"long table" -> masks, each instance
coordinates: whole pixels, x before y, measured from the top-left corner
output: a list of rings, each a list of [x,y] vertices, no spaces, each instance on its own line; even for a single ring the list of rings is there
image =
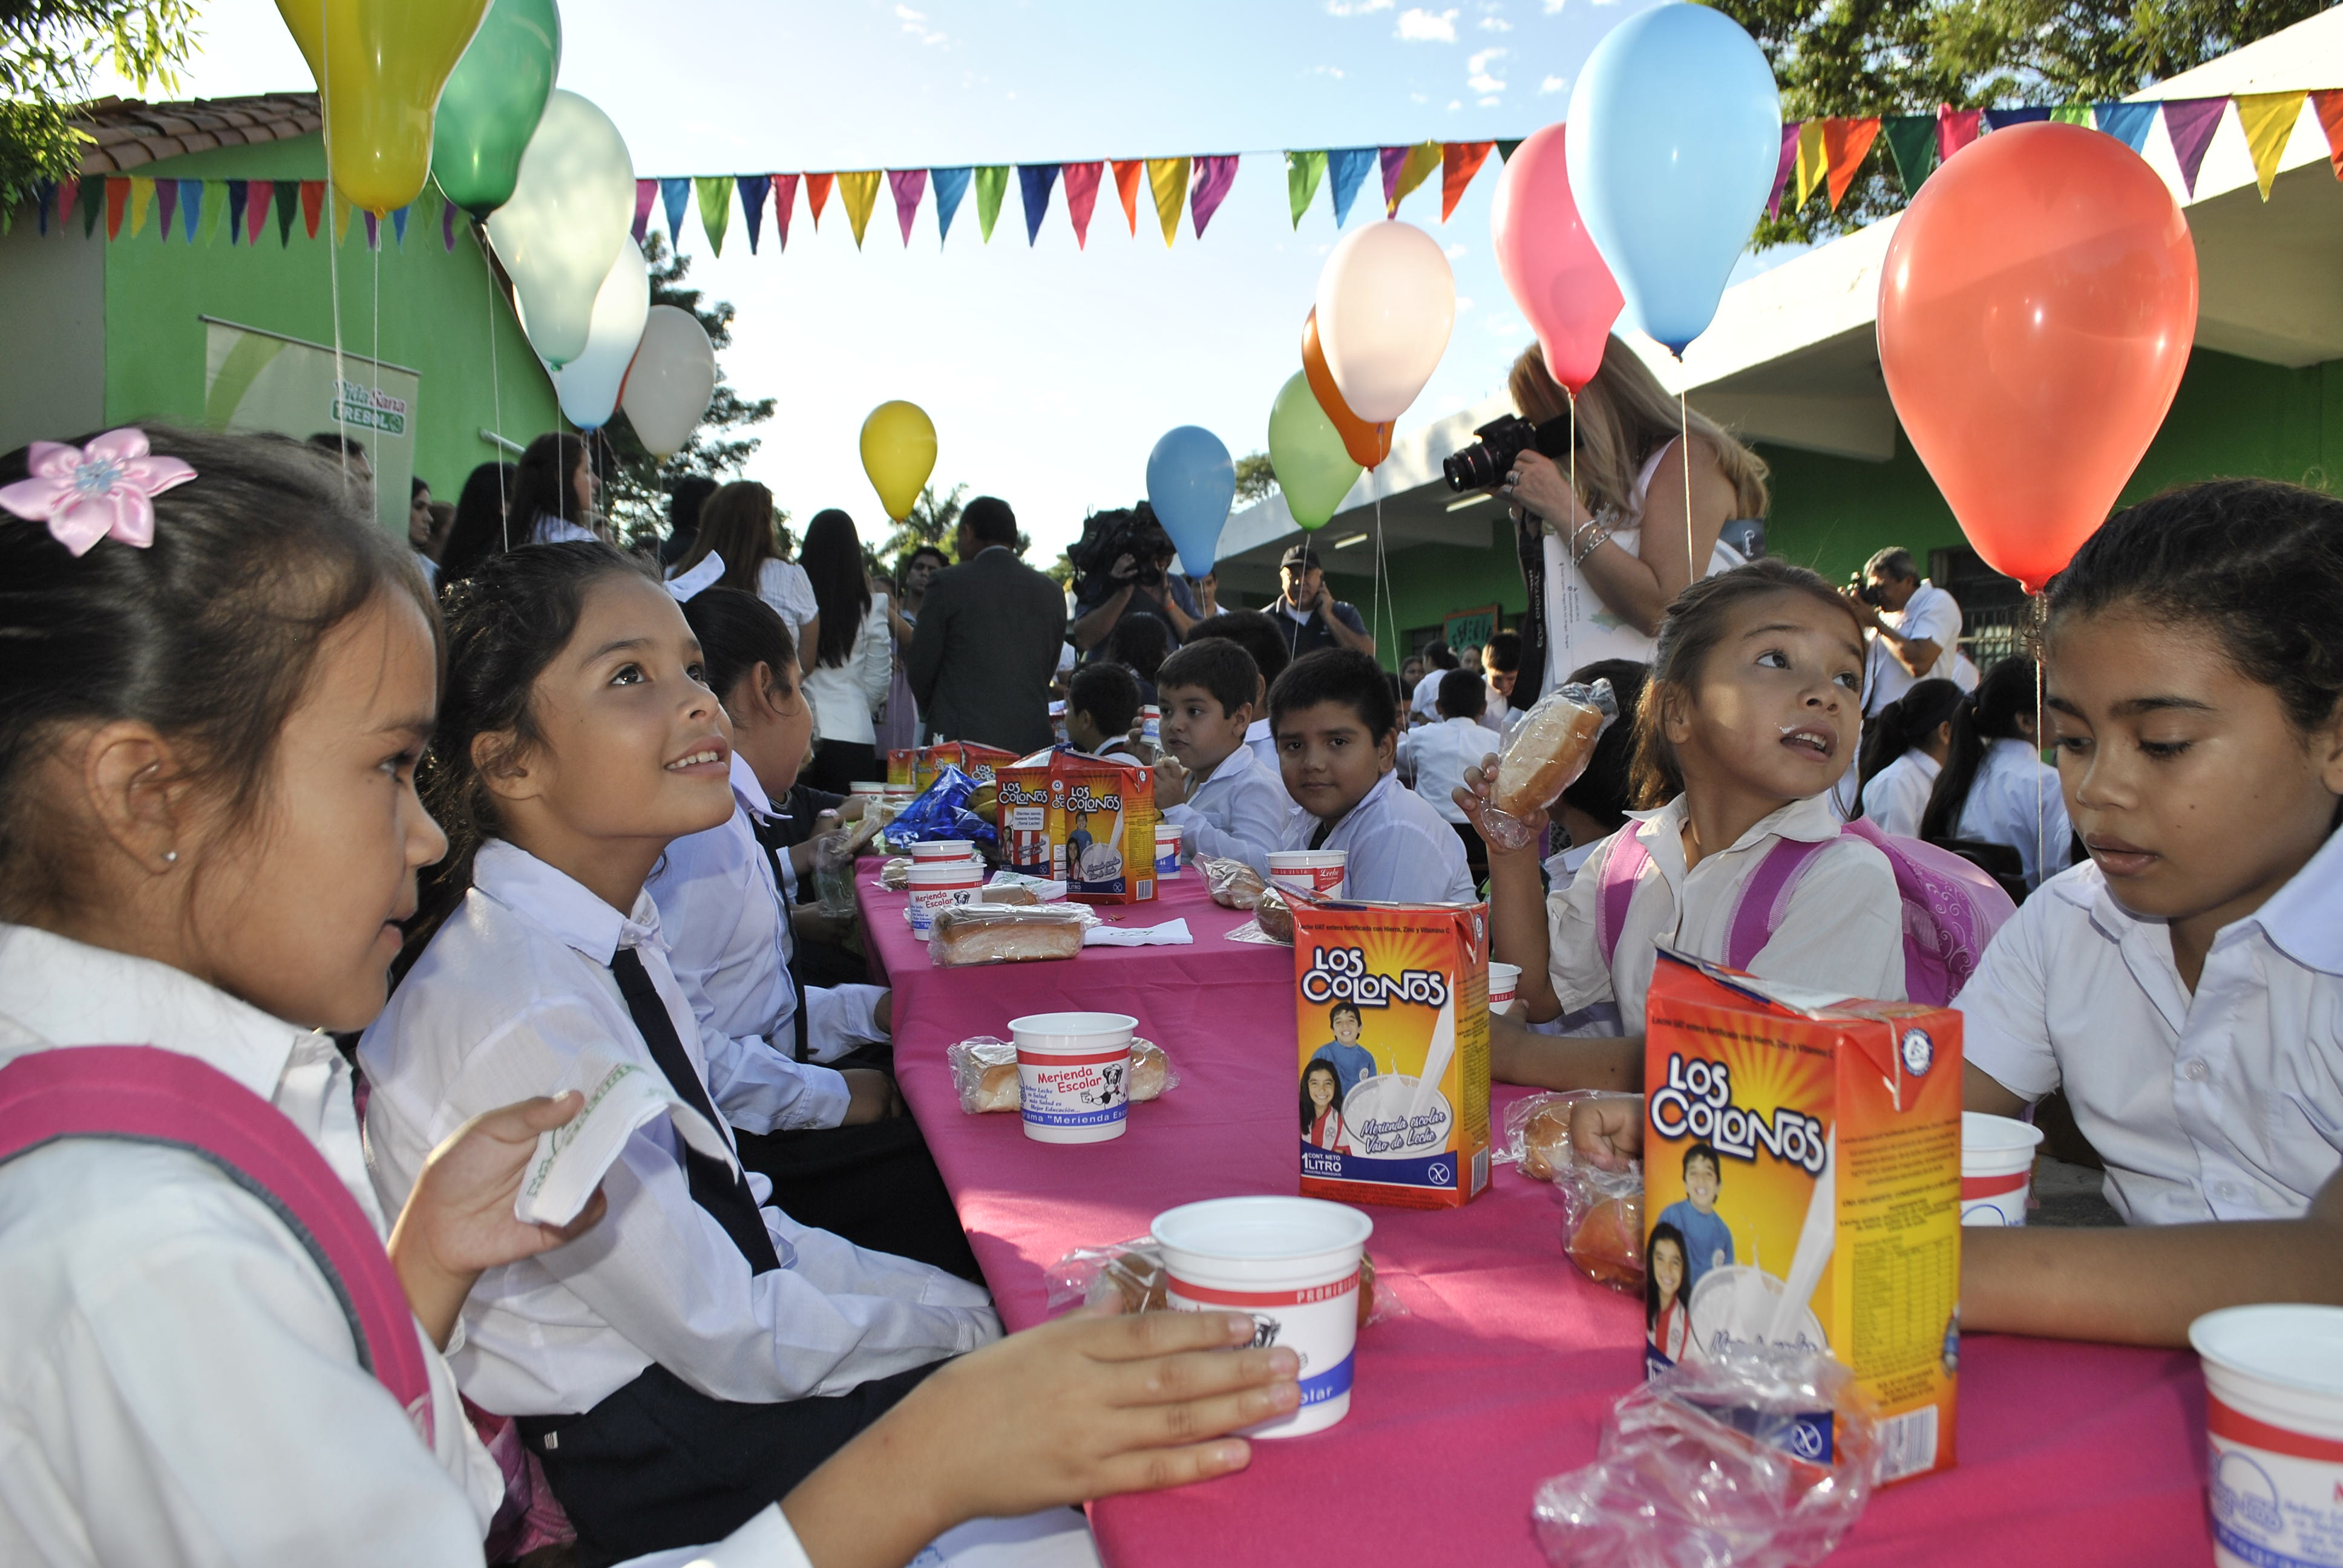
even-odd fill
[[[905,900],[863,874],[860,899],[875,965],[893,986],[897,1069],[1008,1326],[1026,1328],[1048,1317],[1044,1269],[1071,1248],[1138,1237],[1161,1210],[1202,1198],[1296,1191],[1299,1144],[1291,950],[1227,940],[1247,917],[1212,906],[1192,871],[1151,903],[1096,911],[1133,926],[1186,918],[1197,941],[1187,948],[1090,948],[1076,960],[937,970],[903,920]],[[1641,1304],[1580,1277],[1563,1256],[1557,1191],[1501,1166],[1487,1194],[1460,1211],[1369,1208],[1379,1280],[1408,1310],[1362,1332],[1351,1414],[1336,1427],[1308,1438],[1255,1442],[1249,1471],[1198,1487],[1092,1504],[1095,1534],[1113,1568],[1265,1564],[1542,1566],[1529,1513],[1539,1483],[1592,1462],[1604,1412],[1641,1375]],[[1834,1562],[1858,1564],[2205,1563],[2211,1554],[2204,1508],[2203,1382],[2193,1354],[1972,1334],[1962,1341],[1957,1469],[1878,1493]],[[1016,1116],[963,1114],[942,1055],[950,1042],[982,1033],[1006,1038],[1012,1015],[1060,1008],[1122,1010],[1167,1050],[1183,1082],[1160,1101],[1133,1106],[1126,1136],[1101,1145],[1044,1145],[1025,1139]],[[1521,1092],[1500,1085],[1496,1115]]]

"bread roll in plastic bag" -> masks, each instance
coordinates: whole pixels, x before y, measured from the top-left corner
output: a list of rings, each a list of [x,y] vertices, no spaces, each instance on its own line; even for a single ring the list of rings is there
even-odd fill
[[[1530,1095],[1506,1107],[1503,1135],[1494,1157],[1498,1162],[1515,1161],[1524,1175],[1554,1183],[1564,1198],[1563,1247],[1574,1266],[1593,1280],[1624,1292],[1641,1292],[1644,1283],[1643,1187],[1640,1161],[1631,1161],[1626,1171],[1606,1171],[1576,1159],[1571,1141],[1571,1112],[1579,1103],[1605,1100],[1623,1101],[1641,1111],[1641,1097],[1592,1090]]]
[[[1480,813],[1479,829],[1493,847],[1509,850],[1525,848],[1538,833],[1524,819],[1551,806],[1585,770],[1600,736],[1618,717],[1617,700],[1607,679],[1598,679],[1591,685],[1567,684],[1543,697],[1516,725],[1502,747],[1488,808]]]

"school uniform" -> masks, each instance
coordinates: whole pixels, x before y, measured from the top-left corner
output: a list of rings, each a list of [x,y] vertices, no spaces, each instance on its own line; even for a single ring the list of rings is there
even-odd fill
[[[928,1266],[860,1249],[774,1209],[767,1178],[687,1151],[665,1117],[636,1131],[603,1181],[608,1215],[578,1242],[483,1274],[465,1305],[465,1345],[450,1358],[467,1393],[486,1410],[514,1416],[579,1532],[586,1566],[722,1534],[782,1494],[944,1358],[998,1338],[1001,1326],[982,1290]],[[377,1183],[387,1202],[403,1200],[431,1149],[474,1114],[572,1083],[588,1048],[624,1053],[663,1075],[681,1097],[719,1124],[767,1117],[783,1075],[775,1057],[700,1027],[670,970],[656,903],[645,893],[623,914],[564,874],[508,843],[491,840],[476,857],[473,887],[361,1040],[358,1054],[374,1086],[367,1124]]]
[[[2056,874],[2070,863],[2073,834],[2056,770],[2043,763],[2037,750],[2026,740],[2006,738],[1989,740],[1959,818],[1957,837],[2011,846],[2018,851],[2028,889],[2038,888],[2046,876]]]
[[[1639,1037],[1644,1030],[1644,1006],[1658,945],[1715,962],[1725,960],[1740,890],[1780,838],[1823,844],[1791,883],[1785,910],[1749,967],[1752,973],[1852,998],[1901,1000],[1905,995],[1902,910],[1892,867],[1880,849],[1843,833],[1826,794],[1785,805],[1753,825],[1730,846],[1708,854],[1687,870],[1682,840],[1686,809],[1682,796],[1655,811],[1631,812],[1629,825],[1597,845],[1568,886],[1548,896],[1550,975],[1565,1015],[1604,1001],[1617,1004],[1622,1034]],[[1606,963],[1598,927],[1604,869],[1624,834],[1637,835],[1649,859],[1627,904],[1615,949]]]
[[[1283,849],[1340,850],[1345,852],[1345,898],[1377,901],[1470,903],[1479,901],[1462,843],[1453,828],[1388,771],[1345,816],[1330,825],[1303,810],[1290,821]]]
[[[1963,624],[1962,611],[1955,598],[1924,578],[1902,610],[1880,610],[1880,618],[1896,629],[1905,639],[1931,641],[1940,648],[1937,659],[1920,676],[1914,675],[1896,655],[1891,639],[1867,628],[1864,710],[1868,718],[1903,697],[1920,678],[1954,678],[1961,656],[1957,646]]]
[[[1266,717],[1251,722],[1246,731],[1244,745],[1272,777],[1280,776],[1280,759],[1271,722]]]
[[[1924,751],[1912,748],[1891,762],[1861,789],[1863,814],[1884,832],[1913,838],[1920,837],[1921,822],[1942,765]]]
[[[1453,825],[1468,822],[1464,811],[1453,802],[1453,792],[1463,786],[1465,769],[1479,766],[1501,743],[1477,719],[1454,716],[1412,729],[1400,737],[1400,749],[1413,764],[1415,774],[1414,792],[1444,820]]]
[[[1266,876],[1268,852],[1283,847],[1289,820],[1296,809],[1277,771],[1264,768],[1251,749],[1242,745],[1193,784],[1185,802],[1164,808],[1163,819],[1182,828],[1182,857],[1192,860],[1199,854],[1239,859]]]
[[[1976,973],[1954,1004],[1963,1012],[1965,1060],[2030,1102],[2063,1089],[2081,1131],[2106,1166],[2105,1196],[2133,1224],[2298,1217],[2343,1160],[2343,836],[2334,837],[2261,908],[2217,933],[2194,993],[2180,980],[2165,923],[2127,912],[2089,861],[2052,879],[1997,932]]]

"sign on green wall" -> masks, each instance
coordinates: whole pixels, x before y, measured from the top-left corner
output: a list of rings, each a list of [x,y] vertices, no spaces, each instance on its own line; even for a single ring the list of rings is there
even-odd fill
[[[346,434],[366,450],[374,478],[373,511],[383,527],[403,539],[407,533],[410,479],[415,465],[415,410],[420,378],[415,371],[346,353],[337,357],[331,347],[208,318],[204,421],[211,429],[278,433],[304,439],[320,433]]]
[[[1495,603],[1476,608],[1448,613],[1443,621],[1443,643],[1453,651],[1483,647],[1500,627],[1501,607]]]

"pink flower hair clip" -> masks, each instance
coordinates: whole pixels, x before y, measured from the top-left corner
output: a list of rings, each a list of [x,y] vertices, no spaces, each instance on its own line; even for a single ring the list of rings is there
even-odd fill
[[[27,520],[45,523],[53,536],[78,558],[108,535],[141,549],[151,546],[155,528],[154,497],[198,477],[192,466],[174,457],[151,456],[146,434],[134,427],[102,434],[82,448],[54,442],[33,442],[28,449],[29,478],[0,487],[0,508]]]

